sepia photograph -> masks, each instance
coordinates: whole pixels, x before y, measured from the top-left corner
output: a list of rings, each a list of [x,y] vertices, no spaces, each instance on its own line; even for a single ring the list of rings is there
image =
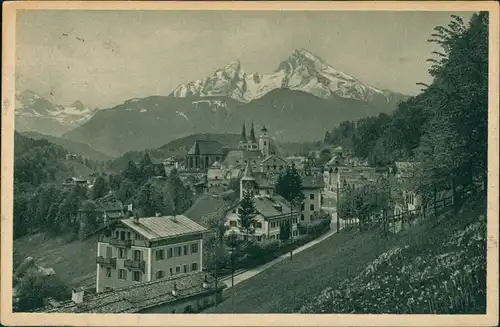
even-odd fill
[[[218,2],[46,2],[4,2],[2,81],[2,325],[162,326],[171,325],[409,325],[498,325],[498,4],[491,2],[396,3]]]

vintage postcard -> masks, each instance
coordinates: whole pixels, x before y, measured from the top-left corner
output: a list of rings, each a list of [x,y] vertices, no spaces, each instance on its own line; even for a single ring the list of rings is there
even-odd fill
[[[8,326],[498,326],[498,239],[499,5],[494,2],[279,2],[16,1],[3,3],[1,230],[1,323]]]

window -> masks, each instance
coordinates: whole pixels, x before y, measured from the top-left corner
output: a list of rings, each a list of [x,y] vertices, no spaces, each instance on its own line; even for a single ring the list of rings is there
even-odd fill
[[[162,248],[162,250],[157,250],[156,253],[156,261],[163,260],[165,259],[165,252]]]
[[[277,166],[275,165],[273,165],[273,169],[276,170],[277,168]]]
[[[264,141],[263,144],[265,147],[267,145],[267,141]]]
[[[118,239],[119,239],[119,231],[116,231],[115,234],[115,238]]]
[[[172,258],[173,256],[173,250],[172,248],[168,248],[167,251],[167,258]]]
[[[297,224],[297,218],[293,218],[293,224]]]
[[[127,271],[124,269],[119,269],[119,279],[124,280],[128,279],[127,278]]]
[[[261,242],[260,241],[262,240],[262,236],[257,236],[257,241]]]
[[[304,214],[301,214],[301,221],[304,221]]]
[[[125,240],[125,231],[121,231],[120,235],[120,239],[123,240]]]
[[[176,247],[175,248],[175,253],[174,251],[175,257],[178,257],[182,255],[181,249],[182,250],[180,246]]]
[[[230,227],[237,227],[237,221],[231,220],[229,222]]]
[[[183,272],[186,273],[188,272],[188,266],[189,265],[185,264],[183,266]]]
[[[111,268],[106,268],[106,275],[104,275],[108,278],[112,277],[111,276]]]
[[[314,193],[311,193],[310,196],[310,200],[314,200]]]
[[[310,220],[312,221],[314,217],[314,216],[312,213],[310,216]]]
[[[161,270],[160,270],[156,272],[156,279],[160,279],[165,277],[165,271]]]
[[[135,261],[139,261],[142,260],[142,251],[138,250],[134,250],[134,259]]]
[[[234,209],[233,208],[232,213],[236,213],[236,209]]]
[[[134,238],[135,240],[139,240],[139,234],[135,233],[134,234]]]
[[[127,239],[130,240],[131,240],[131,233],[129,232],[127,232]]]
[[[183,255],[188,255],[189,253],[189,249],[188,245],[184,245],[183,248]]]
[[[198,243],[194,243],[192,244],[191,245],[191,253],[198,253]]]
[[[198,269],[197,262],[193,262],[191,265],[191,271],[197,271]]]
[[[107,246],[106,249],[106,258],[111,258],[112,256],[112,247]]]
[[[176,266],[175,274],[176,273],[177,274],[181,272],[181,267],[180,266]]]
[[[142,273],[139,271],[134,271],[133,274],[133,280],[137,282],[141,282],[142,278]]]
[[[304,211],[305,209],[305,205],[303,202],[301,205],[301,211]]]
[[[313,211],[314,211],[314,204],[310,204],[310,210]]]
[[[124,259],[128,257],[127,256],[126,249],[124,249],[120,248],[119,250],[118,248],[118,256],[120,259]]]
[[[262,223],[260,222],[256,222],[255,224],[255,228],[262,228]]]
[[[173,274],[173,269],[171,268],[169,268],[170,276],[174,275]]]

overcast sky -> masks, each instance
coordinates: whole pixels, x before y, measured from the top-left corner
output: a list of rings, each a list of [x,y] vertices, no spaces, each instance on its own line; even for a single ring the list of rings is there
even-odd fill
[[[30,88],[56,103],[70,103],[77,99],[89,105],[104,108],[121,103],[130,98],[154,95],[168,95],[177,85],[208,76],[231,61],[240,60],[245,72],[270,73],[297,48],[304,48],[321,57],[335,68],[356,77],[369,85],[411,95],[416,94],[420,89],[415,83],[429,81],[427,59],[436,47],[426,42],[435,26],[448,23],[451,12],[318,12],[182,11],[103,11],[31,10],[18,12],[16,50],[17,62],[16,71],[20,76],[18,85],[20,89]],[[456,13],[467,21],[472,13]]]

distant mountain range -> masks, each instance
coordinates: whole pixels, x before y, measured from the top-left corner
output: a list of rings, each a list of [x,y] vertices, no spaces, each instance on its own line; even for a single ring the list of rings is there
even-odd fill
[[[213,75],[185,84],[181,84],[173,90],[171,95],[176,97],[205,96],[227,96],[242,102],[247,102],[260,98],[274,89],[283,88],[307,92],[323,99],[331,99],[337,96],[372,103],[377,102],[381,104],[395,105],[399,101],[407,97],[401,94],[380,89],[364,84],[355,78],[335,69],[319,57],[304,49],[297,49],[287,59],[280,63],[275,71],[269,74],[253,73],[247,74],[243,69],[239,61],[233,61],[221,69],[217,69]]]
[[[134,98],[112,108],[95,112],[89,109],[83,110],[68,110],[63,106],[50,107],[50,102],[32,95],[25,98],[36,100],[25,101],[17,117],[47,117],[44,121],[56,121],[68,128],[62,137],[74,141],[87,144],[96,150],[116,157],[129,151],[157,148],[175,139],[198,133],[239,133],[243,123],[255,123],[258,135],[261,125],[265,124],[272,136],[282,142],[308,142],[323,139],[325,132],[344,120],[353,120],[383,112],[389,113],[407,96],[369,86],[350,76],[335,69],[308,51],[300,49],[293,52],[291,56],[279,64],[277,70],[270,74],[245,74],[238,60],[216,71],[213,76],[178,86],[167,96],[153,96],[142,98]],[[25,119],[17,119],[16,128],[26,130]],[[43,134],[55,134],[32,128]],[[75,127],[69,131],[69,121]],[[67,112],[78,113],[71,117]]]
[[[55,136],[59,136],[68,131],[88,121],[92,116],[96,110],[91,109],[78,100],[69,105],[65,105],[55,104],[31,90],[24,90],[20,91],[16,91],[15,122],[15,129],[19,132],[32,131]]]

